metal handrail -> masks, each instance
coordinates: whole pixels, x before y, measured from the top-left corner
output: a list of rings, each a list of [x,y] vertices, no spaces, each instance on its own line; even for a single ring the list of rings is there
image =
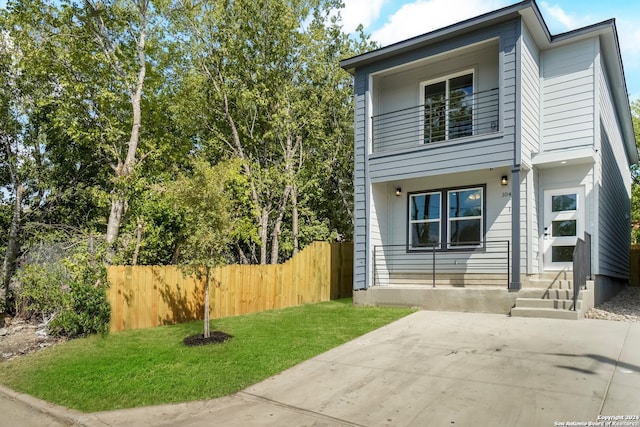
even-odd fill
[[[479,242],[473,246],[458,246],[450,243],[439,245],[427,245],[413,249],[405,245],[377,245],[373,247],[373,286],[384,284],[385,276],[391,285],[391,275],[405,274],[426,278],[431,276],[432,287],[436,287],[436,283],[438,274],[454,274],[458,273],[471,274],[506,274],[507,288],[510,283],[510,240],[492,240]]]
[[[478,92],[469,95],[463,94],[457,97],[437,103],[419,105],[400,109],[372,116],[372,134],[374,151],[385,151],[392,150],[409,145],[424,144],[498,132],[499,128],[499,90],[497,88]]]
[[[577,311],[577,302],[580,290],[586,288],[586,281],[591,279],[591,234],[584,232],[584,239],[578,238],[574,249],[573,256],[573,311]]]

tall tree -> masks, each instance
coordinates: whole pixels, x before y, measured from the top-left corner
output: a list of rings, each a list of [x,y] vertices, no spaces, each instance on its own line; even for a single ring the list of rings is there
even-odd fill
[[[110,3],[92,0],[83,0],[84,10],[78,10],[78,15],[91,31],[94,41],[99,48],[106,63],[111,69],[123,87],[131,105],[131,124],[128,141],[119,143],[122,149],[115,149],[116,161],[114,168],[114,187],[111,192],[111,206],[106,231],[106,239],[108,244],[115,246],[127,201],[127,180],[132,176],[137,160],[137,152],[142,122],[142,111],[141,104],[146,72],[146,47],[150,8],[150,0],[136,0],[131,3],[117,0]],[[127,42],[136,45],[133,50],[127,49]],[[118,12],[125,12],[119,16]],[[124,16],[126,21],[122,22]]]
[[[302,227],[307,227],[311,238],[328,239],[333,224],[327,225],[308,202],[313,198],[299,192],[314,191],[313,185],[302,182],[303,176],[314,179],[313,173],[302,174],[308,163],[320,163],[330,156],[326,150],[337,154],[351,143],[345,138],[340,138],[352,124],[348,76],[338,68],[339,57],[353,54],[360,46],[342,33],[338,18],[332,14],[340,3],[330,0],[309,0],[256,2],[192,1],[182,0],[180,13],[176,20],[193,64],[182,106],[190,121],[188,126],[197,130],[198,147],[214,161],[234,157],[241,162],[247,187],[246,219],[238,222],[244,231],[238,233],[237,258],[244,262],[254,260],[260,263],[277,262],[283,258],[282,236],[287,236],[286,252],[297,251]],[[324,194],[342,194],[347,202],[340,210],[348,210],[350,202],[347,187],[351,185],[345,181],[340,187]],[[313,171],[325,177],[330,170],[319,165]],[[330,166],[352,168],[352,164],[332,161]],[[332,180],[315,178],[316,183],[336,185]],[[301,208],[308,214],[300,217]],[[350,173],[341,171],[338,176]]]

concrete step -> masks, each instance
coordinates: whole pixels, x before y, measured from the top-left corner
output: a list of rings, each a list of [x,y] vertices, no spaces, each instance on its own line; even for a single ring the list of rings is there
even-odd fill
[[[541,298],[546,299],[562,299],[573,300],[573,289],[546,289],[543,293]]]
[[[560,280],[556,279],[552,280],[544,279],[538,279],[535,278],[527,280],[526,284],[527,287],[535,288],[552,289],[572,289],[572,281],[564,279]]]
[[[584,314],[580,311],[574,311],[551,308],[539,308],[519,307],[515,306],[511,311],[511,317],[522,317],[545,318],[559,319],[576,320],[583,318]]]
[[[517,298],[515,304],[516,307],[521,308],[543,308],[558,309],[569,310],[573,308],[573,300],[565,299],[553,299],[531,298]],[[582,310],[582,301],[578,300],[577,305],[578,310]]]

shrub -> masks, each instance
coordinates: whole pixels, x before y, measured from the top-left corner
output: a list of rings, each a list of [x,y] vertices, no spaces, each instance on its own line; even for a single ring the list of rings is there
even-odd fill
[[[48,330],[52,335],[74,337],[82,336],[94,333],[107,333],[109,328],[110,310],[106,295],[107,282],[105,266],[82,245],[78,245],[71,253],[56,261],[27,264],[17,275],[19,285],[16,289],[17,311],[23,316],[48,322]]]
[[[24,318],[41,321],[45,321],[59,311],[64,307],[65,290],[65,272],[60,266],[48,265],[29,264],[17,273],[16,280],[20,285],[16,292],[16,314]]]
[[[109,328],[110,312],[110,307],[106,298],[105,287],[98,283],[94,285],[84,282],[78,282],[71,285],[71,291],[65,295],[65,307],[51,322],[48,326],[49,332],[53,335],[62,335],[70,337],[82,336],[94,333],[106,334]]]

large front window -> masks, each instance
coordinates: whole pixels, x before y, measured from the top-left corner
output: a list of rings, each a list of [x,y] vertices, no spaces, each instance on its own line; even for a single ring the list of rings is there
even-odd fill
[[[484,233],[484,186],[470,188],[452,189],[415,193],[409,195],[409,249],[439,249],[443,248],[442,242],[447,242],[443,249],[476,246],[482,245]]]
[[[424,142],[429,143],[473,135],[473,73],[463,74],[437,81],[428,82],[424,84]]]

